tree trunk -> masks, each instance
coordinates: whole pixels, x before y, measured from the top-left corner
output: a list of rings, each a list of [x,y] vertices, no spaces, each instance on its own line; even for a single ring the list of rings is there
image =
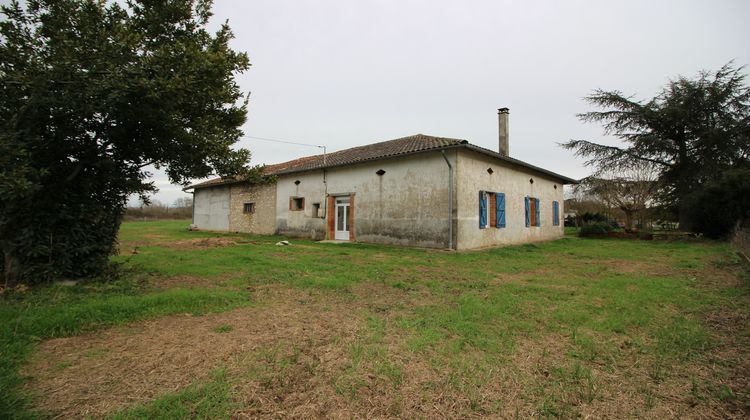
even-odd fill
[[[633,226],[633,216],[634,212],[630,210],[622,209],[625,215],[626,222],[626,226],[627,228],[632,230]]]
[[[690,218],[689,210],[689,206],[686,198],[680,198],[680,204],[679,202],[678,212],[679,230],[685,232],[690,232],[693,230],[693,226],[692,222]]]
[[[681,178],[678,182],[677,198],[678,200],[678,214],[679,230],[685,232],[691,232],[693,229],[693,225],[690,212],[690,193],[689,182],[682,173],[680,174]]]
[[[4,263],[3,268],[4,282],[4,286],[6,289],[15,287],[18,283],[20,276],[20,265],[17,257],[13,253],[8,250],[4,250]]]
[[[678,152],[679,160],[676,164],[677,181],[678,219],[680,231],[692,231],[692,224],[690,219],[689,197],[691,190],[690,185],[690,181],[692,174],[688,173],[687,165],[688,161],[687,149],[687,145],[685,141],[681,139],[678,143]]]

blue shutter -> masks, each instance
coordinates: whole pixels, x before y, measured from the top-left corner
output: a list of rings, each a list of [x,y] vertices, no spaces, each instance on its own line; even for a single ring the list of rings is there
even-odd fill
[[[555,226],[559,226],[559,204],[557,201],[553,201],[553,225]]]
[[[525,226],[528,227],[530,226],[530,199],[529,197],[525,197]]]
[[[479,228],[482,229],[486,228],[487,224],[487,196],[484,191],[479,191]]]
[[[535,204],[536,226],[541,226],[540,209],[540,199],[536,198],[535,199]]]
[[[505,212],[505,197],[504,193],[496,193],[496,214],[497,228],[502,228],[506,227]]]

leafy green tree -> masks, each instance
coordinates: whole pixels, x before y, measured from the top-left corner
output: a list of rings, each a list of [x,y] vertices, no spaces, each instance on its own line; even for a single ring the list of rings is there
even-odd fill
[[[750,220],[750,168],[738,168],[723,172],[719,178],[708,181],[704,187],[689,197],[689,206],[691,219],[694,223],[694,230],[704,234],[708,237],[718,239],[728,237],[741,220]]]
[[[626,169],[645,162],[653,166],[659,177],[662,200],[674,206],[682,230],[692,229],[689,196],[700,189],[708,181],[729,169],[747,165],[750,157],[750,88],[744,84],[745,76],[740,68],[734,68],[730,63],[715,72],[702,71],[695,79],[680,77],[668,83],[658,95],[647,101],[636,100],[617,91],[597,90],[586,99],[589,103],[604,110],[578,114],[581,121],[602,123],[606,134],[611,134],[622,140],[622,147],[599,144],[585,140],[573,140],[563,144],[566,149],[574,150],[577,155],[588,159],[586,164],[594,167],[597,174],[608,171]]]
[[[248,150],[230,148],[242,136],[241,126],[246,120],[247,99],[233,78],[250,67],[247,56],[228,47],[233,35],[226,23],[214,34],[205,29],[211,14],[211,0],[128,0],[126,5],[96,0],[28,0],[23,8],[16,1],[0,9],[5,18],[0,21],[0,246],[4,256],[2,264],[6,286],[20,280],[32,283],[62,276],[94,275],[102,271],[116,246],[116,236],[128,195],[136,193],[144,197],[155,188],[146,167],[164,168],[172,182],[184,184],[190,179],[216,174],[223,176],[250,174]]]

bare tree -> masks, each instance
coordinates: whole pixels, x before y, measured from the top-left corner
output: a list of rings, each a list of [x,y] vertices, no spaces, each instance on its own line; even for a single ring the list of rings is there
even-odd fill
[[[652,201],[657,190],[659,174],[651,164],[641,162],[621,171],[613,170],[602,171],[599,176],[592,176],[584,179],[577,188],[583,190],[588,194],[596,197],[605,203],[611,208],[616,208],[622,211],[626,220],[626,227],[632,229],[636,215],[646,209]]]
[[[192,198],[188,197],[183,197],[176,199],[173,204],[173,207],[178,208],[188,208],[192,207]]]

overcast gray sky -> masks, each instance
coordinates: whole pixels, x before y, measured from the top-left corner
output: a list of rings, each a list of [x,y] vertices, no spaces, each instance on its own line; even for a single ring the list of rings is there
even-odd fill
[[[464,139],[481,146],[497,150],[497,107],[510,107],[510,156],[578,179],[590,173],[581,161],[556,145],[575,137],[603,142],[601,126],[580,123],[574,114],[592,109],[581,99],[596,88],[617,89],[640,98],[651,98],[672,76],[696,74],[700,69],[716,69],[733,59],[737,65],[750,65],[750,1],[462,1],[408,0],[382,1],[216,0],[214,22],[228,20],[236,36],[233,47],[248,52],[253,67],[239,78],[242,88],[252,92],[245,135],[324,145],[331,151],[419,133]],[[321,152],[313,148],[245,139],[239,144],[253,151],[253,163],[274,163]],[[179,196],[179,189],[160,183],[162,192],[156,198],[169,203]]]
[[[215,0],[213,25],[228,20],[236,36],[232,47],[248,52],[253,67],[238,78],[243,89],[252,92],[245,135],[324,145],[331,151],[419,133],[464,139],[486,148],[497,150],[497,107],[510,107],[510,156],[574,178],[590,173],[573,155],[556,145],[574,137],[604,142],[601,127],[579,122],[574,114],[592,109],[581,99],[596,88],[619,91],[650,99],[669,79],[678,75],[694,76],[701,69],[715,70],[732,59],[738,65],[750,65],[750,1],[551,1],[321,0]],[[321,152],[317,149],[247,139],[238,144],[253,151],[253,163],[274,163]],[[184,195],[157,172],[155,179],[161,190],[156,199],[169,203]]]

